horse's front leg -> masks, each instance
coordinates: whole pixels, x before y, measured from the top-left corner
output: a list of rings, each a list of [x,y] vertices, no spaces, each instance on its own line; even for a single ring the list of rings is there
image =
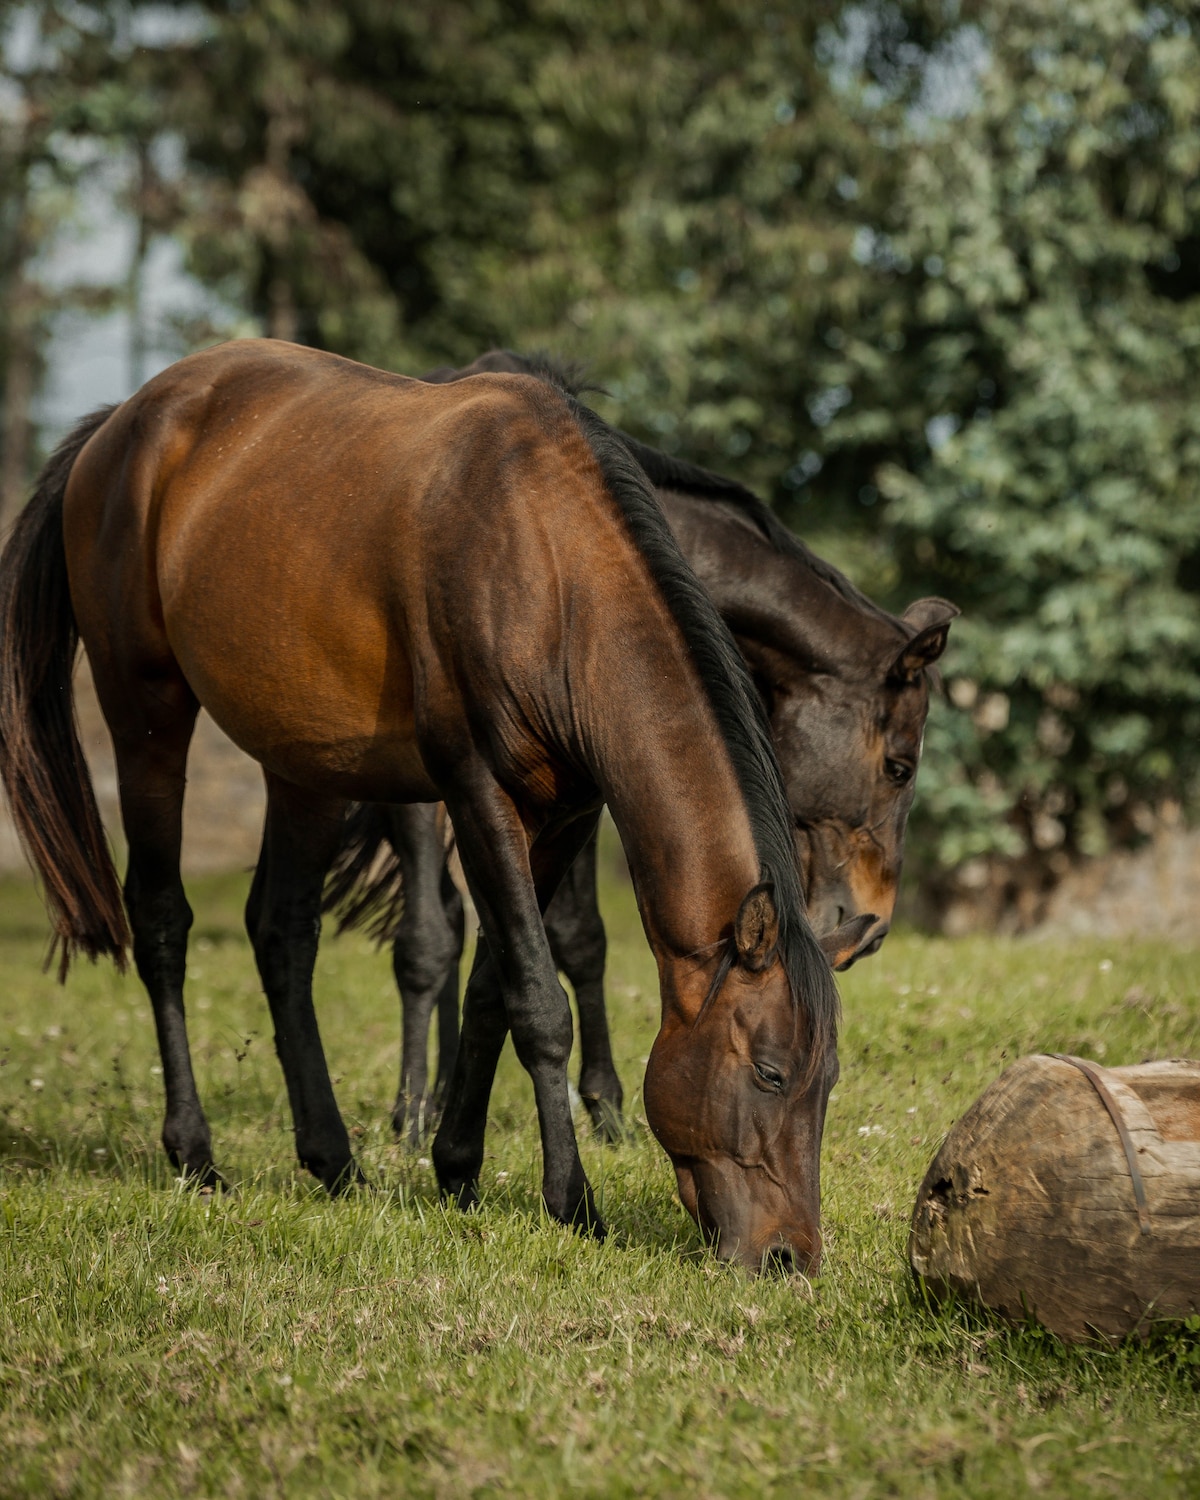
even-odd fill
[[[621,1115],[623,1092],[612,1054],[604,992],[606,937],[598,903],[596,874],[597,845],[594,831],[569,869],[545,913],[545,927],[553,958],[572,986],[579,1015],[581,1063],[578,1089],[598,1134],[611,1143],[623,1138]]]
[[[517,1055],[533,1081],[543,1150],[543,1198],[552,1217],[602,1236],[604,1232],[578,1152],[567,1082],[572,1027],[568,1002],[558,979],[545,934],[541,913],[595,822],[596,811],[542,835],[530,850],[528,835],[511,800],[495,782],[488,781],[470,795],[448,800],[465,874],[480,917],[482,934],[466,995],[457,1057],[433,1154],[441,1188],[465,1205],[474,1201],[482,1161],[487,1104],[506,1029],[511,1028]]]
[[[459,1034],[459,965],[465,941],[465,913],[463,899],[451,875],[447,861],[442,868],[441,887],[443,920],[453,937],[455,958],[437,999],[438,1037],[438,1053],[437,1072],[428,1117],[435,1122],[440,1118],[456,1057]]]

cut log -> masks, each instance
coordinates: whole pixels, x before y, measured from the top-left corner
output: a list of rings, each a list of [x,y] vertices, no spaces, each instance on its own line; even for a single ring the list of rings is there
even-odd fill
[[[936,1298],[952,1292],[1019,1323],[1034,1318],[1066,1341],[1115,1340],[1200,1313],[1200,1061],[1168,1060],[1110,1069],[1057,1055],[1022,1058],[991,1085],[951,1130],[920,1185],[909,1238],[909,1264]]]

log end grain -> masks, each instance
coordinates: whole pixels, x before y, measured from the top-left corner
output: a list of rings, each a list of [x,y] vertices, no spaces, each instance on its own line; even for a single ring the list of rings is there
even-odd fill
[[[1020,1323],[1033,1318],[1068,1341],[1118,1339],[1200,1311],[1200,1062],[1173,1060],[1098,1071],[1125,1127],[1147,1203],[1140,1220],[1129,1159],[1110,1112],[1090,1078],[1070,1062],[1047,1056],[1022,1058],[995,1081],[952,1128],[917,1192],[908,1253],[913,1271],[936,1298],[951,1293]]]

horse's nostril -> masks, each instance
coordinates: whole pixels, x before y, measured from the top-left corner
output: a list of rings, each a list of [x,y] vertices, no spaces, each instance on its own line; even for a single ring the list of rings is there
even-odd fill
[[[857,957],[866,957],[871,956],[878,952],[890,930],[890,924],[886,923],[881,927],[877,929],[871,941],[860,950]]]
[[[790,1246],[780,1244],[772,1247],[764,1255],[764,1269],[769,1272],[786,1276],[792,1274],[796,1269],[796,1258],[794,1252]]]

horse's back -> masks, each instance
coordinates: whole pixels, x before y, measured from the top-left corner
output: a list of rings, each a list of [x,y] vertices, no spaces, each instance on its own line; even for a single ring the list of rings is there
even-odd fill
[[[561,541],[544,554],[555,499],[586,486],[590,454],[565,405],[541,382],[518,376],[484,376],[452,386],[431,386],[295,346],[249,340],[192,356],[158,377],[116,412],[80,457],[68,491],[65,522],[73,600],[84,640],[113,700],[125,681],[178,669],[192,691],[238,744],[269,768],[293,780],[323,782],[349,795],[418,799],[436,792],[419,750],[419,695],[429,695],[467,643],[448,639],[468,597],[475,602],[483,645],[520,655],[522,634],[545,630],[530,578],[562,564]],[[507,615],[505,632],[488,629]]]

